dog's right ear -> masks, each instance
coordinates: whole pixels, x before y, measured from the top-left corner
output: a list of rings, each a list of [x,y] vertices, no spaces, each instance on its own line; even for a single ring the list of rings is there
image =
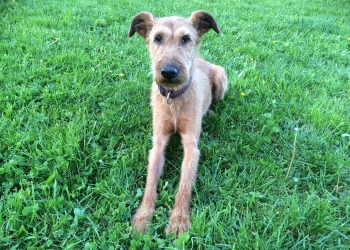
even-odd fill
[[[136,32],[144,38],[146,39],[153,26],[153,22],[155,19],[154,15],[152,13],[146,12],[141,12],[134,17],[130,26],[128,36],[131,37],[136,33],[134,32]]]

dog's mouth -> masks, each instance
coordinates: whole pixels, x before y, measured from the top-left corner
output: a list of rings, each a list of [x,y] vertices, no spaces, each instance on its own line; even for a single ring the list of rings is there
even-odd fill
[[[160,86],[168,90],[175,91],[179,90],[188,83],[189,79],[186,75],[182,75],[172,79],[167,79],[159,75],[155,77],[154,80],[158,86]]]
[[[162,87],[170,91],[177,91],[182,88],[185,84],[185,83],[179,81],[175,81],[169,82],[170,81],[165,81],[163,82],[156,82],[158,86]]]
[[[186,77],[184,80],[184,77],[180,77],[173,79],[167,80],[169,79],[164,79],[162,76],[161,79],[154,79],[157,85],[169,91],[171,91],[175,92],[180,90],[184,87],[189,83],[191,77]]]

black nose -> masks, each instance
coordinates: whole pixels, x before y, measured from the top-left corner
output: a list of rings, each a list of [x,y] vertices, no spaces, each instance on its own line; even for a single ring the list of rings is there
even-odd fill
[[[161,68],[161,74],[164,78],[169,80],[173,79],[177,77],[179,73],[179,71],[176,67],[168,65],[166,65]]]

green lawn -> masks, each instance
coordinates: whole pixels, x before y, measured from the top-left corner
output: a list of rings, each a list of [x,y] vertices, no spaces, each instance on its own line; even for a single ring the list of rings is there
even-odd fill
[[[350,2],[346,0],[280,0],[170,1],[80,0],[76,1],[30,0],[0,0],[0,249],[269,249],[346,249],[350,246]],[[168,148],[165,170],[159,184],[157,206],[148,234],[132,236],[130,222],[142,196],[145,183],[148,152],[152,145],[151,110],[149,104],[151,73],[148,52],[141,37],[126,38],[132,16],[143,10],[153,12],[156,16],[175,15],[188,16],[196,9],[204,9],[215,17],[222,32],[220,36],[211,31],[203,37],[200,54],[211,62],[225,66],[229,79],[229,88],[225,100],[212,106],[213,115],[204,118],[200,147],[201,153],[191,212],[192,228],[176,240],[164,233],[178,184],[182,153],[181,141],[175,136]]]

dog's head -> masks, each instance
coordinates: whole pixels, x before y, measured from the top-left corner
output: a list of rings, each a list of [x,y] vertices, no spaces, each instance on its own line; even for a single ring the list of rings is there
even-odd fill
[[[187,83],[188,80],[192,74],[192,66],[197,53],[202,35],[212,29],[217,33],[220,33],[219,27],[213,17],[208,13],[204,11],[194,11],[189,18],[176,17],[176,16],[160,18],[156,18],[152,13],[146,12],[142,12],[136,15],[132,21],[129,31],[129,37],[132,37],[136,32],[144,38],[148,46],[152,63],[152,67],[154,80],[157,84],[171,89],[175,89]]]

